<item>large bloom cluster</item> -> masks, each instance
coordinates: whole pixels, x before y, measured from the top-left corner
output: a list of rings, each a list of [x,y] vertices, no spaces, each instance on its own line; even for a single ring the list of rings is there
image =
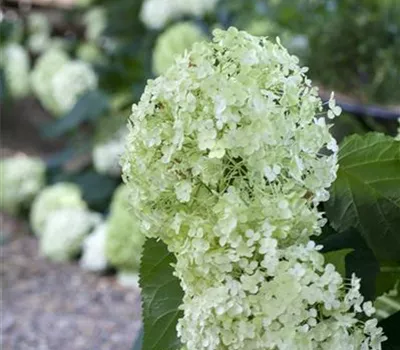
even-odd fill
[[[45,52],[38,60],[31,74],[32,87],[43,106],[57,116],[67,112],[72,108],[82,94],[97,87],[98,80],[96,75],[89,64],[79,60],[71,61],[65,52],[55,47],[53,47]]]
[[[206,39],[206,37],[199,27],[190,22],[181,22],[183,23],[178,23],[170,27],[158,37],[153,53],[153,70],[157,75],[162,74],[173,64],[177,55],[183,54],[185,50],[190,48],[194,43]]]
[[[43,233],[40,240],[40,250],[42,255],[54,261],[66,261],[72,259],[80,252],[82,244],[85,238],[100,220],[100,215],[86,210],[66,208],[67,209],[60,209],[53,212],[48,216],[45,222]]]
[[[46,167],[43,161],[39,158],[33,157],[29,157],[25,155],[17,155],[17,156],[6,158],[0,161],[0,183],[1,195],[0,208],[5,211],[12,214],[17,213],[21,206],[25,204],[29,204],[45,184],[45,173]]]
[[[128,189],[125,185],[121,185],[115,192],[112,201],[110,211],[110,215],[107,221],[106,250],[106,257],[111,264],[119,270],[125,272],[134,273],[138,271],[145,236],[139,229],[137,219],[135,215],[129,207],[129,193]]]
[[[178,325],[178,333],[186,350],[330,349],[379,349],[383,337],[374,320],[360,323],[355,314],[363,311],[369,316],[374,311],[370,303],[362,304],[358,280],[354,278],[346,291],[343,280],[332,265],[324,266],[323,257],[309,237],[319,233],[325,221],[316,206],[330,197],[327,189],[335,179],[337,167],[337,146],[326,125],[321,100],[305,74],[308,69],[299,67],[297,57],[291,55],[279,44],[231,28],[227,31],[215,30],[213,43],[196,43],[190,52],[181,57],[164,75],[148,83],[139,103],[133,106],[126,152],[123,159],[124,178],[132,192],[130,203],[140,217],[141,227],[149,237],[161,238],[177,258],[175,270],[185,294],[182,307],[184,314]],[[327,117],[332,118],[341,113],[332,96]]]
[[[55,212],[62,209],[85,210],[87,207],[81,196],[81,190],[77,185],[70,183],[58,183],[44,189],[35,199],[32,206],[30,216],[30,223],[34,232],[37,236],[41,236],[45,228],[47,219]]]
[[[142,6],[140,17],[142,21],[148,28],[155,29],[160,29],[166,25],[170,21],[185,16],[195,16],[200,17],[214,8],[218,0],[145,0]]]
[[[22,45],[11,43],[5,46],[4,50],[1,54],[1,65],[4,69],[7,90],[11,97],[16,98],[21,98],[29,94],[30,90],[29,78],[30,62],[29,55]]]

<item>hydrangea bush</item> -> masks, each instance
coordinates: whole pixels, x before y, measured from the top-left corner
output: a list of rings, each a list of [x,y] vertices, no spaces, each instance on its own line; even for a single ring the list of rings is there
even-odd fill
[[[280,44],[231,28],[227,31],[215,30],[212,43],[195,44],[192,50],[179,58],[163,76],[149,82],[138,104],[133,106],[126,153],[123,159],[124,178],[131,192],[129,202],[140,219],[141,228],[148,237],[161,238],[176,257],[175,272],[185,293],[182,304],[183,316],[178,323],[177,332],[185,350],[216,349],[380,349],[380,343],[385,339],[374,318],[361,323],[357,314],[371,315],[374,311],[370,302],[364,304],[359,289],[360,280],[354,277],[346,283],[332,265],[326,264],[311,236],[319,234],[326,220],[316,207],[329,198],[328,188],[335,179],[337,167],[337,145],[329,132],[321,99],[306,75],[307,68],[299,67],[297,58],[289,54]],[[341,113],[333,95],[329,101],[327,117],[333,118]]]
[[[129,193],[128,188],[124,185],[120,185],[115,192],[112,201],[110,209],[110,214],[107,221],[106,254],[108,261],[119,270],[123,272],[134,273],[138,273],[144,238],[144,234],[140,231],[137,219],[135,213],[129,208]]]
[[[22,205],[29,204],[44,186],[45,184],[45,177],[46,165],[40,158],[34,157],[29,157],[25,155],[17,155],[15,156],[0,160],[0,183],[1,195],[0,208],[5,211],[12,214],[17,214]]]
[[[202,32],[200,28],[193,23],[189,22],[181,22],[170,27],[158,37],[153,52],[153,72],[158,75],[165,73],[168,68],[173,64],[177,55],[183,54],[186,49],[189,49],[195,43],[206,39],[206,36]]]
[[[47,218],[54,212],[62,209],[83,210],[87,208],[86,204],[83,200],[80,188],[76,185],[71,183],[58,183],[44,189],[35,199],[32,205],[30,216],[30,223],[34,233],[40,237],[42,234],[45,228]]]

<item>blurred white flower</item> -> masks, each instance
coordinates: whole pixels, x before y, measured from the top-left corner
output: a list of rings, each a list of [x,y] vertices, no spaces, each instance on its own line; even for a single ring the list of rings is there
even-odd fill
[[[113,197],[110,209],[110,214],[107,221],[106,256],[111,265],[121,271],[129,273],[138,273],[143,245],[145,239],[144,235],[139,229],[136,215],[130,209],[128,198],[129,196],[129,191],[126,185],[122,184],[116,190]]]
[[[54,261],[66,261],[72,259],[80,252],[83,240],[87,234],[89,234],[93,227],[99,223],[101,219],[99,214],[92,213],[86,210],[66,208],[57,210],[49,214],[45,222],[43,234],[40,238],[40,251],[42,255]]]
[[[12,214],[17,213],[22,204],[29,204],[45,184],[45,172],[46,168],[45,164],[40,158],[34,157],[29,157],[25,155],[15,155],[17,156],[7,158],[0,160],[0,187],[1,191],[0,202],[0,208]]]
[[[2,64],[4,68],[5,77],[6,81],[6,86],[9,93],[12,98],[20,98],[24,97],[29,94],[30,90],[29,76],[30,66],[30,61],[29,56],[27,52],[24,47],[20,45],[15,43],[10,44],[6,45],[2,54]]]
[[[83,22],[86,27],[85,33],[86,39],[90,41],[94,41],[98,40],[103,32],[107,25],[107,20],[105,8],[98,6],[92,8],[86,12],[83,18]]]
[[[28,48],[34,53],[40,53],[44,51],[49,48],[51,41],[51,27],[48,19],[46,15],[42,13],[36,12],[28,15],[27,20],[27,24],[29,36],[28,35],[27,44]]]
[[[94,168],[95,168],[97,172],[114,176],[121,176],[121,167],[119,163],[121,155],[123,154],[125,146],[125,139],[127,131],[125,127],[119,131],[110,139],[104,142],[95,144],[92,154]]]
[[[170,21],[185,16],[193,16],[200,17],[214,9],[218,1],[219,0],[145,0],[142,6],[140,17],[142,21],[148,28],[155,29],[160,29],[166,25]]]
[[[66,64],[69,60],[68,55],[61,49],[53,47],[39,57],[31,73],[31,83],[33,91],[43,106],[45,108],[55,116],[60,116],[63,112],[62,108],[59,106],[53,95],[53,91],[52,80],[55,74],[60,71],[64,64]]]
[[[47,218],[54,212],[63,209],[67,209],[83,210],[87,207],[81,196],[81,190],[77,185],[70,183],[58,183],[44,189],[35,199],[31,208],[30,219],[30,223],[34,233],[38,236],[41,236],[45,226]]]
[[[68,112],[75,104],[84,93],[97,88],[98,80],[97,76],[89,64],[82,61],[69,61],[60,68],[54,75],[51,80],[52,92],[56,103],[63,112]]]
[[[187,22],[181,22],[183,23],[178,23],[170,27],[158,37],[153,52],[153,71],[158,75],[163,73],[174,63],[177,56],[182,54],[196,42],[206,39],[206,37],[202,32],[200,28],[193,23]]]
[[[90,235],[86,237],[83,243],[83,253],[82,257],[80,261],[80,265],[83,269],[98,272],[103,271],[107,268],[108,262],[105,253],[105,249],[107,230],[107,223],[103,223],[99,224]]]

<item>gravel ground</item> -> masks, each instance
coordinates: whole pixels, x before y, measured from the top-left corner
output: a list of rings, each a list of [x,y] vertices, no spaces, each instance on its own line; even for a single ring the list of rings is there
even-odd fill
[[[122,350],[131,349],[133,341],[140,326],[140,299],[138,290],[125,288],[117,284],[114,276],[100,276],[82,271],[77,264],[57,264],[49,262],[38,255],[37,240],[26,232],[26,225],[1,214],[2,243],[1,250],[2,261],[0,270],[2,295],[1,300],[1,319],[0,325],[2,350],[9,350],[65,350]],[[14,232],[20,232],[17,236]]]

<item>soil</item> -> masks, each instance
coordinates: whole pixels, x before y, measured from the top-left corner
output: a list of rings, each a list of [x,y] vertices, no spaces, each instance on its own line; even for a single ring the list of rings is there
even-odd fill
[[[123,287],[117,284],[114,276],[102,276],[82,271],[77,263],[61,264],[51,263],[38,255],[37,239],[28,233],[26,224],[1,213],[1,228],[3,241],[1,246],[2,263],[0,268],[2,293],[1,304],[1,319],[0,326],[3,350],[28,350],[32,349],[67,350],[122,350],[131,349],[140,325],[140,298],[138,289]]]

